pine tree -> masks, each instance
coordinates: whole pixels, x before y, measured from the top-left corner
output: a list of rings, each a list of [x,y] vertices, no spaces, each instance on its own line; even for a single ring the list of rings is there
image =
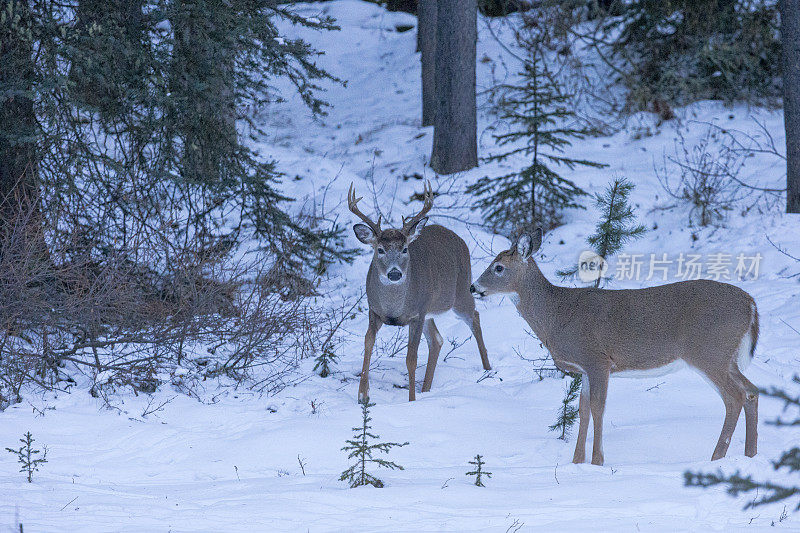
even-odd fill
[[[778,2],[764,1],[742,2],[731,0],[672,0],[667,2],[648,0],[632,0],[624,2],[614,2],[613,14],[600,23],[602,46],[620,61],[614,63],[621,67],[619,80],[627,86],[626,105],[633,111],[645,110],[658,112],[674,104],[684,105],[700,99],[731,101],[741,99],[760,101],[780,97],[780,72],[782,49],[778,33]],[[669,118],[661,113],[661,119]]]
[[[560,431],[559,439],[566,441],[570,430],[574,424],[578,417],[579,411],[573,404],[578,397],[581,389],[582,381],[582,374],[577,374],[572,376],[571,381],[565,392],[556,422],[549,427],[550,431]]]
[[[275,162],[252,149],[251,139],[267,133],[248,111],[282,99],[278,79],[287,80],[313,114],[324,114],[327,103],[318,97],[321,82],[342,82],[315,63],[320,53],[305,41],[281,36],[279,22],[284,21],[315,30],[338,30],[331,17],[304,17],[282,0],[215,2],[207,0],[112,0],[111,5],[95,0],[78,0],[74,10],[53,3],[12,1],[3,6],[1,80],[9,89],[0,102],[0,184],[5,190],[16,184],[32,188],[43,209],[70,218],[69,224],[50,223],[48,236],[71,247],[78,227],[92,232],[93,249],[80,252],[98,258],[127,253],[145,242],[170,249],[168,257],[151,257],[151,264],[170,265],[176,243],[200,242],[199,249],[231,250],[231,246],[255,236],[277,263],[293,261],[309,272],[354,255],[343,245],[341,228],[334,224],[317,223],[287,209],[291,200],[277,189],[282,178]],[[232,212],[242,224],[230,224]],[[58,243],[48,243],[55,252]]]
[[[370,432],[372,428],[369,424],[371,420],[369,409],[375,405],[374,403],[363,403],[362,407],[362,426],[352,428],[355,433],[352,439],[346,440],[347,445],[341,449],[349,452],[348,459],[356,458],[356,463],[343,471],[338,480],[348,482],[351,488],[368,485],[381,489],[384,485],[382,480],[366,471],[369,464],[384,468],[403,470],[402,466],[387,460],[373,457],[374,452],[388,453],[392,448],[405,446],[410,443],[370,443],[370,439],[379,440],[379,436]]]
[[[782,501],[800,494],[800,478],[794,483],[775,483],[768,481],[754,480],[752,476],[742,476],[739,471],[731,475],[727,475],[720,471],[716,473],[700,473],[687,471],[684,475],[686,486],[706,488],[714,486],[722,486],[727,487],[727,492],[734,497],[740,494],[755,491],[757,496],[746,504],[744,508],[752,508],[762,505]],[[793,420],[778,419],[767,423],[780,427],[785,426],[796,427],[800,426],[800,396],[790,396],[786,391],[774,387],[769,391],[760,390],[761,394],[784,401],[784,409],[791,407],[797,410],[797,417]],[[780,470],[800,476],[800,447],[795,446],[782,454],[780,458],[772,463],[775,470]],[[793,382],[800,384],[800,376],[795,376]],[[800,510],[800,500],[794,510]]]
[[[332,373],[332,365],[335,364],[337,357],[330,349],[330,347],[325,347],[315,359],[315,365],[313,368],[314,371],[318,371],[319,377],[326,378]]]
[[[527,43],[531,58],[524,65],[521,85],[504,85],[499,88],[501,95],[497,108],[500,120],[511,130],[494,136],[498,146],[509,147],[507,151],[489,156],[486,161],[502,161],[520,155],[530,158],[530,164],[521,170],[498,177],[483,177],[466,190],[477,197],[473,207],[481,210],[486,220],[496,228],[512,231],[518,226],[532,228],[542,226],[546,229],[555,226],[559,221],[562,211],[568,208],[581,208],[578,199],[588,194],[572,181],[560,175],[557,169],[562,166],[572,170],[575,166],[604,167],[601,163],[572,158],[565,154],[571,139],[581,139],[591,133],[589,129],[571,124],[575,116],[572,103],[572,96],[563,92],[556,77],[547,67],[539,43]]]
[[[21,464],[20,472],[26,474],[28,483],[32,483],[32,479],[33,473],[38,471],[40,465],[46,463],[47,450],[46,446],[41,457],[37,457],[42,451],[33,448],[33,442],[36,442],[29,430],[20,441],[23,445],[17,450],[10,448],[6,448],[7,451],[17,456],[17,461]]]
[[[141,93],[146,87],[147,69],[152,64],[147,60],[144,5],[146,0],[78,0],[75,15],[75,26],[71,41],[72,47],[69,75],[70,93],[77,107],[99,112],[99,116],[107,125],[118,119],[124,114],[131,112],[130,105],[144,97]]]
[[[470,472],[468,472],[464,475],[471,476],[475,476],[475,480],[474,484],[479,487],[485,487],[482,481],[482,476],[487,476],[485,477],[491,478],[492,474],[491,472],[487,472],[483,470],[484,463],[482,460],[482,456],[479,454],[475,456],[474,461],[469,461],[469,464],[474,465],[475,469]]]
[[[648,230],[642,225],[634,224],[636,216],[629,202],[629,197],[634,185],[622,177],[616,177],[603,193],[595,195],[595,205],[603,215],[596,227],[596,232],[587,238],[587,242],[596,254],[605,262],[611,256],[619,252],[628,242],[639,238]],[[574,275],[579,267],[558,272],[563,277]],[[595,287],[599,287],[602,277],[598,276],[594,283]]]

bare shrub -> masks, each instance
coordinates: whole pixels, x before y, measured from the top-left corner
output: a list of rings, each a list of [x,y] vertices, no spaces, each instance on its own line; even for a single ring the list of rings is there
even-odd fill
[[[105,397],[117,389],[129,387],[135,392],[151,393],[166,382],[189,393],[206,378],[226,378],[272,394],[293,381],[292,372],[300,361],[318,347],[307,339],[336,336],[323,313],[314,309],[294,288],[274,276],[279,261],[268,262],[260,252],[235,261],[228,253],[210,253],[201,239],[188,240],[179,247],[170,242],[168,249],[158,249],[152,240],[143,240],[142,247],[97,254],[98,243],[89,241],[92,233],[83,231],[71,241],[49,242],[37,205],[20,205],[3,211],[0,253],[0,408],[21,401],[25,386],[64,390],[81,380],[91,383],[91,394]],[[140,258],[160,258],[149,264]],[[55,220],[50,212],[47,221]]]
[[[738,176],[745,163],[746,155],[731,149],[726,143],[725,131],[715,127],[710,127],[696,144],[688,144],[682,132],[678,130],[678,137],[673,155],[665,155],[662,166],[655,169],[657,177],[663,188],[673,198],[690,205],[690,221],[702,227],[723,222],[729,212],[735,208],[738,203],[752,194],[752,190],[741,186],[741,181]]]

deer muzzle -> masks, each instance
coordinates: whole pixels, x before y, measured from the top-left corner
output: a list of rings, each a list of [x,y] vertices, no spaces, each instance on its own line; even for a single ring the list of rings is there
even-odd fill
[[[392,268],[387,274],[388,279],[393,282],[395,282],[399,281],[402,277],[402,273],[399,269],[395,268]]]
[[[486,294],[484,290],[481,289],[483,288],[476,286],[474,283],[470,285],[470,293],[477,297],[484,297]]]

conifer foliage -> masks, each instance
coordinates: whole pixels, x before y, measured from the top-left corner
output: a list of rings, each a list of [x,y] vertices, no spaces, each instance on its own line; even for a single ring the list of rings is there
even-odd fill
[[[597,224],[595,233],[587,238],[587,242],[592,248],[595,253],[605,261],[611,256],[621,251],[625,244],[642,236],[647,230],[643,225],[635,224],[636,216],[634,211],[629,202],[630,194],[635,186],[623,177],[615,177],[603,193],[595,195],[595,205],[603,215]],[[577,272],[577,267],[559,272],[560,276],[571,276]],[[598,277],[594,283],[595,287],[599,287],[602,279]]]
[[[20,441],[23,445],[18,449],[6,448],[6,450],[16,456],[18,461],[21,466],[19,472],[26,474],[28,483],[32,483],[32,479],[33,473],[38,471],[40,465],[46,463],[47,450],[46,446],[43,451],[33,448],[34,438],[29,430]]]
[[[491,479],[492,473],[483,470],[484,463],[480,454],[475,456],[474,461],[469,461],[469,464],[474,465],[474,470],[465,474],[468,476],[475,476],[475,480],[474,484],[479,487],[485,487],[482,481],[482,476],[486,476],[486,477]]]
[[[634,185],[622,177],[616,177],[602,195],[597,195],[595,199],[596,205],[603,213],[603,217],[596,227],[596,233],[590,236],[587,241],[594,249],[597,254],[605,259],[621,250],[625,244],[640,237],[647,231],[643,225],[634,224],[636,217],[634,212],[629,203],[629,197]],[[600,283],[600,277],[595,283],[596,288]]]
[[[552,431],[560,431],[559,439],[566,441],[569,435],[569,431],[574,424],[578,417],[579,411],[574,405],[579,396],[582,384],[582,375],[578,374],[573,376],[562,400],[562,404],[559,410],[557,421],[548,428]]]
[[[498,145],[507,150],[490,156],[485,160],[500,162],[519,156],[527,157],[530,163],[521,170],[498,177],[483,177],[466,190],[477,197],[473,207],[482,211],[485,218],[496,230],[512,231],[517,227],[543,227],[548,230],[558,224],[562,211],[568,208],[580,208],[579,198],[588,194],[573,182],[559,174],[559,167],[572,169],[577,166],[604,167],[601,163],[569,157],[565,152],[571,144],[570,140],[583,138],[591,133],[587,128],[574,124],[575,114],[572,105],[572,95],[564,93],[557,78],[548,68],[539,43],[527,43],[530,56],[524,65],[520,85],[502,85],[497,90],[501,94],[496,108],[504,131],[494,136]]]
[[[333,370],[332,367],[336,362],[336,355],[331,351],[329,347],[325,347],[315,359],[315,363],[313,370],[317,372],[320,377],[325,378],[331,375]]]
[[[366,471],[369,465],[373,465],[380,468],[385,468],[403,470],[403,467],[391,461],[384,459],[373,457],[374,452],[388,453],[392,448],[406,446],[408,442],[400,444],[391,442],[385,443],[378,442],[374,443],[370,441],[380,439],[379,435],[370,432],[372,428],[370,424],[371,420],[369,409],[375,405],[374,403],[365,403],[361,404],[362,412],[362,426],[352,428],[354,432],[353,438],[346,440],[347,445],[341,449],[349,452],[348,459],[355,459],[356,463],[341,473],[339,480],[348,482],[351,488],[368,485],[381,489],[384,485],[382,480]]]
[[[720,471],[713,473],[692,472],[688,471],[684,474],[686,486],[706,488],[716,486],[727,487],[727,492],[734,497],[744,493],[755,492],[755,497],[746,504],[745,508],[752,508],[762,505],[783,501],[796,496],[800,496],[800,477],[794,482],[773,482],[766,480],[754,480],[752,476],[744,476],[738,471],[731,475],[727,475]],[[777,426],[789,426],[796,427],[800,426],[800,396],[792,396],[784,390],[774,388],[768,391],[760,391],[762,395],[768,396],[783,401],[785,409],[794,408],[798,413],[793,420],[778,419],[767,423]],[[772,463],[775,470],[788,474],[800,475],[800,447],[796,446],[784,452],[779,459]],[[794,376],[794,382],[800,384],[800,376]],[[794,511],[800,510],[800,501],[799,499]]]
[[[266,133],[251,111],[283,98],[275,82],[283,78],[314,114],[324,114],[326,103],[316,96],[321,83],[340,81],[315,63],[319,53],[304,41],[281,36],[279,24],[283,21],[318,30],[338,29],[331,17],[303,17],[283,1],[215,2],[204,0],[135,0],[107,3],[91,0],[31,3],[15,1],[4,7],[11,17],[3,30],[4,42],[12,44],[14,55],[3,52],[0,76],[19,97],[0,97],[0,176],[11,176],[0,184],[0,193],[9,194],[8,186],[23,174],[9,164],[21,143],[33,142],[38,150],[24,161],[42,208],[45,230],[52,235],[48,244],[54,255],[75,243],[79,230],[90,235],[76,252],[102,258],[115,254],[127,254],[142,242],[154,250],[169,241],[170,258],[152,257],[151,264],[169,264],[177,243],[192,242],[205,251],[229,250],[247,237],[257,237],[274,258],[317,266],[342,259],[340,230],[288,211],[291,199],[278,191],[282,176],[274,161],[253,149],[251,140]],[[19,101],[26,103],[25,114],[18,111]],[[54,219],[57,215],[69,220],[69,225]]]

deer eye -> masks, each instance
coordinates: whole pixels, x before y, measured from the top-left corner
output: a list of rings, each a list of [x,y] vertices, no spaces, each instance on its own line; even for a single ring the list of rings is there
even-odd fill
[[[379,247],[377,250],[377,251],[379,255],[383,255],[385,254],[385,250],[383,248]]]
[[[408,248],[406,247],[404,247],[402,251],[403,254],[407,254],[408,252]]]
[[[494,271],[498,274],[502,273],[505,267],[502,265],[499,264],[495,266]]]

